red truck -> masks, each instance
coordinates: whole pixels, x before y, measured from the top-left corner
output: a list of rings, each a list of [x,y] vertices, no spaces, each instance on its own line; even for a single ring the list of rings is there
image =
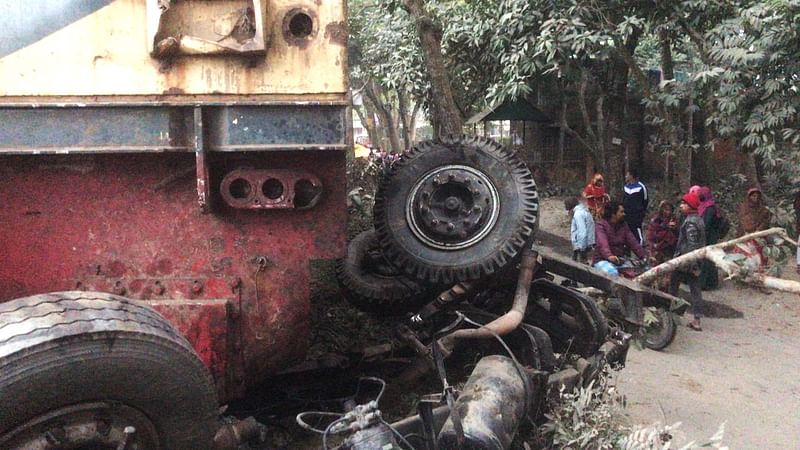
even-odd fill
[[[38,2],[7,2],[0,26],[0,302],[0,448],[82,448],[87,442],[114,449],[128,438],[125,427],[135,427],[138,448],[209,448],[217,428],[218,404],[234,398],[278,369],[304,357],[310,333],[310,260],[342,257],[345,251],[345,150],[351,146],[350,105],[346,73],[347,28],[344,2],[233,0],[214,1],[124,0],[49,0]]]

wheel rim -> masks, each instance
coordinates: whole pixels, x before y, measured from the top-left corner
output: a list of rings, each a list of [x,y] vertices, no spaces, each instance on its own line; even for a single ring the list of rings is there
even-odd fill
[[[670,318],[666,315],[670,313],[658,309],[654,314],[657,320],[649,325],[645,327],[644,333],[646,342],[651,345],[656,346],[660,345],[664,340],[668,338],[670,331]]]
[[[119,449],[132,450],[159,449],[159,443],[156,428],[144,414],[135,409],[122,405],[113,405],[109,403],[99,402],[74,405],[58,409],[39,416],[18,427],[0,438],[0,448],[21,448],[33,450],[50,450],[54,449],[73,450],[115,450]]]
[[[461,165],[447,165],[435,169],[422,176],[413,186],[406,204],[406,214],[407,222],[414,235],[428,246],[444,250],[457,250],[469,247],[481,241],[492,229],[496,223],[499,213],[499,196],[497,188],[486,175],[472,167]]]

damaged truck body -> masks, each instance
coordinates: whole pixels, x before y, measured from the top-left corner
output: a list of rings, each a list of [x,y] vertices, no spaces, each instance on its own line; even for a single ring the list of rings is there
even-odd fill
[[[311,260],[343,258],[339,274],[344,292],[359,305],[376,313],[408,313],[399,320],[392,346],[414,350],[418,359],[399,376],[412,379],[433,370],[443,382],[442,393],[420,403],[419,414],[390,425],[382,420],[376,403],[353,405],[324,431],[323,438],[339,434],[344,448],[359,449],[408,444],[406,436],[422,436],[417,448],[508,448],[524,416],[538,414],[548,390],[589,382],[606,364],[624,365],[630,335],[609,325],[591,298],[553,283],[550,266],[533,244],[538,218],[536,186],[529,170],[513,153],[490,141],[468,138],[422,142],[402,158],[382,182],[375,203],[375,229],[347,254],[345,156],[352,144],[350,100],[347,82],[347,21],[344,1],[246,0],[45,0],[36,2],[12,1],[0,21],[0,376],[0,449],[236,449],[246,441],[263,438],[262,424],[220,417],[220,407],[277,373],[304,361],[311,330]],[[501,343],[501,351],[483,357],[459,393],[447,379],[443,362],[464,343],[477,340]]]

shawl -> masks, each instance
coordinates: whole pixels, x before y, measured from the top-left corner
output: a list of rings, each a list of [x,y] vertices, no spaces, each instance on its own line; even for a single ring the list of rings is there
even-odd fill
[[[716,204],[711,191],[709,187],[703,186],[698,189],[698,194],[700,198],[701,202],[698,208],[698,215],[704,218],[704,212],[710,207]],[[721,217],[721,213],[719,209],[720,208],[716,208],[716,217]]]
[[[753,203],[750,199],[750,195],[755,192],[761,193],[761,190],[757,188],[752,188],[748,190],[746,198],[740,206],[738,212],[738,216],[739,222],[737,230],[737,234],[741,236],[745,234],[767,229],[771,218],[771,214],[765,205],[762,194],[757,203]]]

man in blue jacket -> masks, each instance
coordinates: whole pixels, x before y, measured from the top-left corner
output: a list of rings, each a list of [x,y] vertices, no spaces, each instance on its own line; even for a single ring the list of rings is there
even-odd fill
[[[642,224],[647,213],[649,201],[649,196],[645,185],[639,181],[639,176],[638,171],[635,167],[631,167],[626,173],[625,179],[623,203],[625,214],[625,220],[631,231],[642,245],[644,242],[644,236],[642,232]]]
[[[565,203],[572,216],[570,233],[573,250],[573,259],[583,263],[588,263],[590,253],[595,244],[595,224],[591,213],[588,208],[587,199],[580,195],[568,199]]]

